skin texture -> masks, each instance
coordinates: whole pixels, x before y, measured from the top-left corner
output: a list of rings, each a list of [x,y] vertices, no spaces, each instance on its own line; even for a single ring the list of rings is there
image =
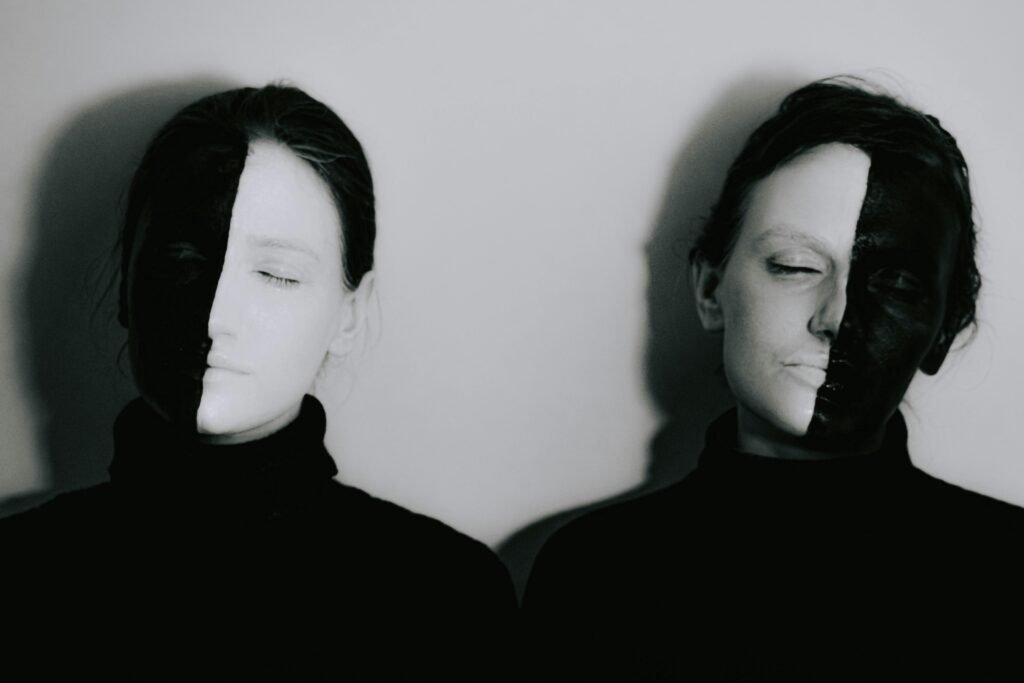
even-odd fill
[[[223,265],[210,312],[208,330],[211,343],[197,416],[197,431],[213,442],[240,442],[260,438],[281,429],[298,415],[304,393],[310,392],[328,352],[345,353],[357,322],[356,297],[344,287],[341,266],[340,226],[338,212],[328,188],[309,165],[285,147],[267,140],[252,143],[238,186]]]
[[[818,458],[864,452],[876,446],[918,367],[937,370],[947,349],[935,345],[945,308],[946,287],[954,254],[954,227],[933,209],[936,200],[914,186],[912,173],[897,169],[888,159],[873,159],[849,145],[829,144],[814,148],[777,169],[754,188],[734,249],[720,267],[697,260],[693,272],[698,311],[705,329],[722,333],[725,374],[738,403],[739,447],[751,453],[790,458]]]

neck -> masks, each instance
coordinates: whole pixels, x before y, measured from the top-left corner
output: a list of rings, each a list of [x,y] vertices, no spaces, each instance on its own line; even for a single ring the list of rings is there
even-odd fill
[[[338,472],[323,444],[326,420],[322,406],[314,397],[305,396],[299,416],[280,429],[270,431],[266,436],[228,445],[215,444],[209,437],[201,441],[194,432],[184,431],[169,423],[140,400],[133,401],[123,410],[115,424],[115,457],[110,469],[112,480],[130,486],[144,483],[146,487],[170,491],[179,490],[215,492],[223,488],[279,488],[295,481],[313,482],[331,478]]]
[[[859,456],[875,451],[880,447],[884,436],[884,426],[866,438],[846,439],[835,441],[803,435],[799,436],[786,433],[746,409],[741,404],[738,408],[737,431],[737,447],[743,452],[766,457],[791,460],[829,460]]]

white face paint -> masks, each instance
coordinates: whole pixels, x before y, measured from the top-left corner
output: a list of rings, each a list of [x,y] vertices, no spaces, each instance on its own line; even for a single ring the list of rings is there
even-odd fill
[[[298,415],[304,394],[309,392],[332,344],[352,326],[352,293],[345,288],[342,275],[339,214],[328,188],[311,167],[284,146],[265,140],[252,142],[234,202],[225,256],[209,319],[209,335],[211,342],[197,417],[197,430],[216,442],[239,442],[257,439],[279,430]]]
[[[776,170],[754,188],[739,236],[723,267],[716,273],[717,283],[710,295],[718,318],[702,317],[706,327],[723,331],[723,357],[726,377],[738,403],[740,448],[753,452],[779,455],[779,446],[805,435],[814,412],[817,391],[824,381],[831,347],[838,333],[846,307],[846,288],[858,220],[867,187],[870,158],[858,149],[840,143],[818,146]]]

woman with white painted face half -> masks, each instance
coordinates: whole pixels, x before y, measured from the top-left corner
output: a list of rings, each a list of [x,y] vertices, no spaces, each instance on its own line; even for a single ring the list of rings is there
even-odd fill
[[[324,447],[325,410],[310,393],[325,361],[347,356],[361,331],[373,285],[373,251],[376,228],[373,185],[367,160],[357,139],[332,110],[295,87],[270,86],[230,90],[197,101],[176,114],[157,134],[143,157],[129,191],[121,245],[120,321],[127,329],[131,367],[141,397],[126,407],[115,425],[115,451],[108,484],[60,496],[39,509],[5,521],[8,537],[47,543],[47,561],[33,578],[41,599],[55,605],[54,592],[66,601],[154,602],[174,615],[189,614],[237,628],[303,628],[344,611],[347,627],[359,616],[382,614],[419,619],[445,614],[486,618],[516,604],[505,570],[485,546],[438,522],[335,481],[336,465]],[[87,554],[93,562],[74,582],[57,582],[51,571],[61,560]],[[153,611],[137,617],[154,627]],[[350,662],[367,652],[338,655]]]
[[[955,140],[934,118],[850,78],[809,84],[786,97],[776,114],[754,132],[728,172],[722,191],[691,254],[692,281],[700,324],[721,338],[724,374],[737,406],[711,425],[696,470],[682,481],[651,495],[593,513],[565,527],[548,542],[536,563],[526,594],[526,607],[589,647],[606,641],[601,669],[622,668],[629,676],[692,673],[714,678],[809,678],[824,680],[888,673],[929,678],[999,665],[997,653],[975,650],[970,639],[995,621],[994,606],[1020,603],[1020,562],[1010,559],[1013,535],[1024,530],[1024,510],[945,483],[915,468],[907,452],[907,429],[898,408],[916,372],[937,372],[959,333],[973,324],[979,283],[967,166]]]

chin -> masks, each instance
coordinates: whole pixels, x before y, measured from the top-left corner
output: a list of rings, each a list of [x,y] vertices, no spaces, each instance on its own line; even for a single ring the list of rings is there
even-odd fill
[[[242,424],[232,407],[232,402],[237,407],[237,402],[218,401],[216,396],[204,395],[197,412],[196,419],[196,429],[198,434],[214,436],[235,434],[245,430],[246,426]]]
[[[200,415],[197,418],[197,433],[206,436],[218,436],[229,435],[241,431],[238,427],[221,418],[211,417],[204,417]]]
[[[823,440],[840,442],[847,446],[876,441],[882,436],[889,419],[878,414],[874,411],[841,411],[831,410],[827,408],[816,410],[808,431],[808,435]]]
[[[795,437],[802,437],[807,434],[813,418],[815,409],[815,396],[805,391],[797,391],[774,397],[773,403],[767,414],[771,416],[771,421],[776,429],[788,436]]]

